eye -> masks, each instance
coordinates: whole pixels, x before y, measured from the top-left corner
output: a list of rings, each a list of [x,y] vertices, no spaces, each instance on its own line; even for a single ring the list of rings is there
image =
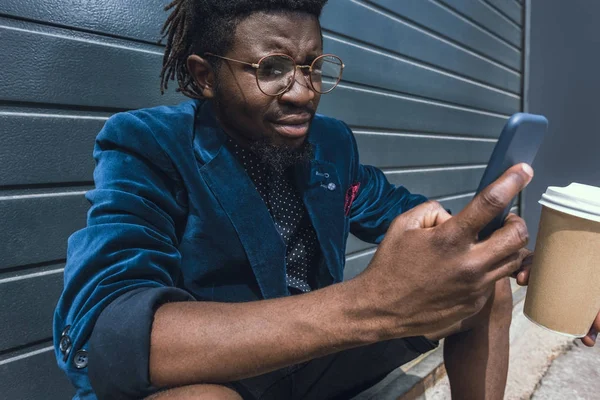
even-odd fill
[[[289,73],[289,72],[293,70],[293,62],[287,58],[278,56],[273,56],[263,60],[260,66],[260,75],[264,78],[278,78]]]
[[[313,64],[312,65],[312,69],[313,73],[318,75],[322,75],[323,61],[321,58],[317,63]]]
[[[271,65],[266,65],[262,68],[265,75],[274,76],[279,76],[283,74],[284,72],[284,68],[279,64],[269,64]]]

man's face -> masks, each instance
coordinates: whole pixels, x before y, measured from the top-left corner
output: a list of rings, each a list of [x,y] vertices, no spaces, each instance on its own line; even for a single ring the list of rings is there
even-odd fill
[[[320,99],[320,94],[313,91],[300,70],[296,71],[296,80],[290,90],[276,97],[267,96],[259,89],[256,79],[256,70],[250,66],[226,61],[222,61],[217,77],[216,91],[214,101],[217,117],[224,129],[231,135],[245,141],[265,140],[274,145],[289,148],[299,148],[304,143]],[[275,53],[282,53],[291,56],[298,65],[310,65],[315,58],[322,54],[322,42],[319,22],[317,18],[307,13],[261,13],[252,14],[240,22],[235,33],[233,48],[224,56],[234,59],[252,63],[256,63],[264,56]]]

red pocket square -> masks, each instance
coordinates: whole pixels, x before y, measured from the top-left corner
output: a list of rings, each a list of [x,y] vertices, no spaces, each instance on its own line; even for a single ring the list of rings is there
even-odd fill
[[[360,182],[351,185],[347,192],[346,191],[344,210],[346,216],[348,216],[350,213],[351,208],[353,203],[357,196],[360,188]]]

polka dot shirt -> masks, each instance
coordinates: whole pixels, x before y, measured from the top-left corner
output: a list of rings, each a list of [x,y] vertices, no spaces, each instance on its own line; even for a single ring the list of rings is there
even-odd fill
[[[300,195],[292,183],[290,174],[285,172],[279,173],[269,169],[262,163],[254,153],[239,146],[229,139],[228,144],[252,180],[265,203],[286,246],[286,268],[287,284],[293,294],[311,291],[311,284],[319,251],[317,236],[304,205]]]

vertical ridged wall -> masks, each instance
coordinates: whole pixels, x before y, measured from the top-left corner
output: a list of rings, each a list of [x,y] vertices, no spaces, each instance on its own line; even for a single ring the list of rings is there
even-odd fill
[[[0,250],[0,397],[8,399],[66,399],[74,392],[56,366],[51,346],[51,315],[61,290],[67,238],[72,232],[84,226],[88,206],[83,194],[91,188],[94,163],[91,154],[95,137],[108,117],[117,111],[167,104],[175,104],[184,99],[172,93],[160,97],[158,86],[163,47],[157,43],[167,0],[113,0],[78,2],[59,0],[2,0],[0,8]],[[470,200],[506,118],[521,109],[522,77],[522,4],[515,0],[330,0],[322,19],[327,51],[341,56],[347,66],[343,82],[337,90],[323,98],[319,112],[345,120],[355,130],[363,163],[381,167],[392,181],[440,201],[456,212]],[[375,249],[353,238],[349,239],[347,278],[364,269]]]

